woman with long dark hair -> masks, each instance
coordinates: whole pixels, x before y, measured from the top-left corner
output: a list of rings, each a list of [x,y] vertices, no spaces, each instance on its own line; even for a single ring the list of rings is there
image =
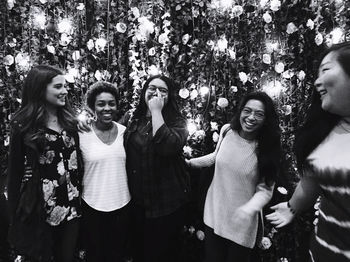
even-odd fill
[[[179,112],[176,101],[178,89],[174,81],[164,75],[156,75],[147,79],[142,90],[139,104],[130,120],[124,136],[124,141],[126,152],[126,166],[128,178],[128,182],[133,204],[132,226],[133,232],[132,243],[133,261],[137,262],[144,261],[156,262],[175,261],[180,247],[179,240],[185,217],[185,205],[188,200],[189,188],[189,180],[188,175],[185,171],[182,153],[188,134],[186,122]]]
[[[278,173],[281,153],[280,138],[280,133],[277,114],[272,99],[266,94],[262,92],[254,92],[246,95],[241,101],[237,111],[230,124],[226,124],[221,128],[219,141],[214,152],[204,156],[187,160],[188,165],[195,168],[212,166],[215,162],[214,176],[206,197],[204,213],[204,222],[206,226],[205,253],[205,262],[211,262],[220,261],[224,262],[235,261],[250,261],[252,250],[257,241],[261,240],[261,230],[258,234],[259,223],[262,223],[261,216],[262,209],[271,200],[276,177]]]
[[[331,46],[321,57],[318,72],[318,77],[315,82],[316,91],[305,123],[297,135],[296,146],[297,163],[302,175],[301,179],[291,199],[287,202],[281,203],[273,207],[274,212],[266,216],[269,221],[278,228],[282,227],[291,222],[296,215],[313,205],[318,197],[321,196],[318,221],[315,228],[315,234],[311,242],[310,253],[312,260],[317,262],[328,261],[350,261],[350,136],[350,43],[346,42]]]
[[[14,246],[18,253],[40,261],[50,261],[52,254],[56,261],[72,261],[77,239],[79,226],[78,219],[81,215],[80,204],[80,195],[81,167],[78,135],[76,131],[77,122],[67,99],[68,92],[65,86],[65,79],[62,71],[51,66],[40,65],[31,69],[24,82],[22,93],[22,106],[11,121],[11,134],[8,171],[8,195],[11,224],[9,234],[10,243]]]

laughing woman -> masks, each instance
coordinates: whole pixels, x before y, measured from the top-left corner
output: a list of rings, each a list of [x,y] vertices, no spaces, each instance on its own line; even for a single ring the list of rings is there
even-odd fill
[[[79,133],[84,164],[83,195],[83,233],[85,237],[87,253],[87,261],[92,262],[108,261],[119,262],[123,261],[128,230],[129,215],[128,206],[130,199],[125,166],[126,156],[123,144],[123,138],[125,127],[113,121],[113,119],[117,111],[117,106],[119,98],[118,91],[115,86],[107,82],[97,82],[91,86],[87,94],[87,105],[94,112],[96,120],[92,124],[92,132]]]
[[[318,224],[315,229],[315,235],[311,242],[310,253],[312,261],[323,262],[329,261],[350,262],[350,137],[350,42],[334,45],[328,49],[321,58],[318,73],[318,77],[315,82],[316,93],[305,124],[300,131],[296,141],[296,154],[299,168],[302,172],[302,177],[291,199],[287,202],[281,203],[273,207],[274,212],[266,217],[278,228],[290,223],[296,215],[313,205],[318,197],[321,196]]]
[[[194,168],[207,167],[215,163],[214,176],[206,197],[204,213],[204,222],[206,226],[205,255],[205,262],[230,262],[234,261],[245,262],[250,261],[252,249],[261,236],[258,236],[258,227],[262,209],[271,199],[275,180],[279,168],[280,152],[280,135],[277,116],[272,100],[265,93],[257,92],[249,94],[242,99],[236,115],[229,124],[224,125],[221,130],[219,139],[216,149],[213,153],[200,157],[188,160],[188,165]]]
[[[52,254],[56,262],[72,262],[79,228],[78,218],[81,214],[79,197],[80,179],[82,174],[79,158],[79,142],[76,130],[76,121],[67,100],[67,90],[65,86],[65,79],[63,73],[59,70],[50,66],[41,65],[30,70],[24,82],[22,93],[22,104],[20,109],[14,117],[11,123],[11,138],[8,171],[8,194],[11,222],[9,237],[10,242],[20,254],[41,261],[50,261]]]

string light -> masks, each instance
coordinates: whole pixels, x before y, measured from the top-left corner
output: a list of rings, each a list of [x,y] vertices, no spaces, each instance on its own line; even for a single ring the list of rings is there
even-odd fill
[[[263,91],[267,93],[270,97],[276,97],[280,95],[280,94],[284,89],[284,88],[281,82],[277,80],[274,80],[267,83],[267,84],[262,87]]]

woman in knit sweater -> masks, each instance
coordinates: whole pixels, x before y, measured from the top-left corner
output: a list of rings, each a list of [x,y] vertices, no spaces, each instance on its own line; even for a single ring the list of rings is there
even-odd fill
[[[291,199],[287,202],[281,203],[273,207],[274,212],[266,217],[278,228],[290,223],[296,215],[313,205],[318,197],[321,196],[318,222],[315,229],[315,235],[312,239],[310,247],[311,260],[319,262],[332,261],[342,262],[350,260],[350,147],[350,42],[334,45],[323,54],[319,68],[318,77],[315,82],[316,90],[313,102],[308,114],[305,124],[298,134],[296,142],[296,154],[299,167],[303,175]]]
[[[206,226],[206,241],[205,245],[206,253],[205,262],[223,261],[238,261],[242,262],[250,261],[251,254],[258,237],[259,216],[263,207],[271,200],[275,178],[278,172],[281,149],[280,144],[280,135],[277,115],[271,98],[263,92],[255,92],[249,94],[242,99],[237,113],[230,123],[222,127],[219,140],[216,149],[213,153],[187,161],[189,166],[195,168],[211,166],[215,163],[215,169],[214,176],[206,197],[204,213],[204,222]]]

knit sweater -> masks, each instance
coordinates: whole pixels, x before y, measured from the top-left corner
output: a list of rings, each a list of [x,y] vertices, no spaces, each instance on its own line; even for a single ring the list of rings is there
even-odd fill
[[[214,176],[206,197],[204,213],[204,223],[213,229],[215,234],[248,248],[253,248],[256,241],[258,226],[258,219],[259,213],[272,197],[273,186],[268,186],[263,182],[259,178],[257,166],[257,157],[256,153],[257,141],[249,141],[239,136],[239,133],[230,129],[223,138],[223,132],[230,126],[227,124],[222,127],[217,147],[213,153],[197,158],[189,160],[192,167],[200,167],[209,166],[215,163],[215,167]]]

